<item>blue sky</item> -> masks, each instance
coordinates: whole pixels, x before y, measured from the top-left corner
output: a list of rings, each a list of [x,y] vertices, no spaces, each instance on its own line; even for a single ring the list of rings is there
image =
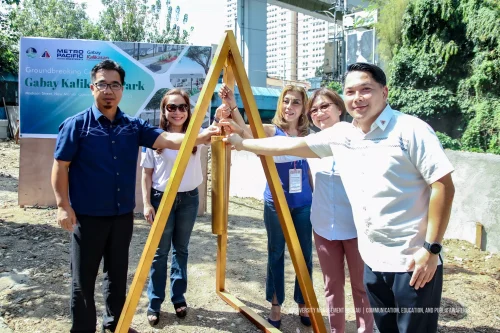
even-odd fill
[[[189,41],[195,45],[209,46],[212,44],[218,44],[224,32],[224,28],[226,15],[226,0],[171,0],[171,5],[174,9],[179,4],[181,11],[181,17],[186,13],[189,15],[188,26],[194,26],[194,31]],[[93,19],[97,19],[100,12],[103,8],[101,0],[75,0],[79,3],[87,3],[87,14]],[[162,4],[165,4],[165,0],[162,0]]]

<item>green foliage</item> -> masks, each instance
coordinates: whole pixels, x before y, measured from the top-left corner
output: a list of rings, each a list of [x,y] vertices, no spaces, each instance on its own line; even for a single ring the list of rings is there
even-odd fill
[[[65,38],[92,39],[101,39],[102,37],[97,26],[90,21],[85,11],[87,5],[83,4],[77,4],[73,1],[67,0],[23,0],[18,7],[8,6],[21,1],[7,0],[2,2],[2,10],[1,19],[0,48],[0,64],[2,69],[4,68],[14,74],[18,72],[19,52],[18,47],[20,37],[42,37]]]
[[[447,135],[443,133],[436,131],[436,134],[442,145],[444,149],[459,150],[461,149],[461,145],[459,140],[455,139],[453,139]]]
[[[12,6],[16,1],[10,0],[2,0],[0,10],[0,71],[5,71],[13,73],[17,73],[17,57],[18,52],[16,48],[16,43],[17,39],[16,35],[12,29],[10,17],[11,16]]]
[[[423,89],[408,89],[397,87],[390,89],[388,97],[392,106],[401,111],[418,117],[427,122],[434,120],[440,120],[453,114],[459,107],[457,100],[451,91],[447,90],[442,87],[436,86],[425,90]]]
[[[338,94],[342,94],[343,92],[343,88],[341,83],[336,81],[331,81],[325,86],[328,88],[338,93]]]
[[[123,41],[187,44],[192,27],[188,30],[182,29],[179,16],[180,12],[179,5],[175,10],[175,18],[172,20],[172,8],[167,0],[168,12],[166,29],[160,31],[159,26],[162,0],[101,0],[105,8],[100,14],[99,22],[92,22],[86,13],[86,4],[79,4],[73,0],[2,0],[0,11],[0,70],[6,70],[16,74],[18,70],[19,54],[18,46],[20,37],[46,37],[72,39],[108,40]],[[182,18],[182,25],[187,25],[188,15],[184,14]]]
[[[21,4],[22,6],[13,11],[12,20],[13,29],[21,36],[62,38],[71,39],[75,38],[80,39],[98,39],[103,37],[89,19],[85,11],[87,4],[78,4],[70,0],[24,0]]]
[[[498,105],[500,98],[500,2],[496,0],[409,0],[403,19],[401,45],[396,48],[390,67],[389,83],[390,89],[389,98],[393,106],[404,112],[418,116],[454,138],[461,136],[461,148],[466,150],[499,153],[500,111]]]
[[[141,41],[153,43],[163,43],[184,44],[188,43],[190,32],[194,31],[192,26],[189,32],[180,26],[179,19],[180,7],[177,5],[175,19],[172,20],[172,7],[167,5],[166,29],[160,30],[160,25],[161,1],[157,0],[151,7],[149,4],[151,0],[101,0],[106,9],[100,13],[99,24],[102,28],[102,32],[106,39],[116,41]],[[185,25],[189,19],[186,13],[182,21]]]
[[[473,105],[472,111],[474,115],[462,137],[462,145],[467,150],[474,150],[482,152],[487,152],[496,154],[500,154],[500,100],[495,101],[481,101]]]
[[[378,51],[383,61],[387,62],[387,63],[391,61],[395,53],[401,45],[403,16],[408,5],[409,0],[386,0],[382,1],[371,1],[379,10],[379,17],[378,21],[375,25],[379,40]]]

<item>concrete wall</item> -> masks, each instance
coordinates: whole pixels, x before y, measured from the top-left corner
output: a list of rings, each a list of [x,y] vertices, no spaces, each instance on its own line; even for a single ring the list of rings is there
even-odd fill
[[[448,156],[455,168],[453,175],[456,191],[449,225],[445,237],[466,240],[474,244],[476,235],[476,221],[484,225],[483,238],[483,249],[493,252],[500,252],[500,156],[497,155],[447,151]],[[262,199],[266,180],[259,158],[253,153],[232,151],[232,160],[230,195],[235,196]]]
[[[455,168],[453,175],[456,190],[449,227],[445,236],[448,238],[456,238],[466,240],[474,243],[475,239],[475,223],[479,222],[484,225],[483,245],[483,249],[493,252],[500,252],[500,156],[498,155],[451,151],[446,151],[447,155]]]

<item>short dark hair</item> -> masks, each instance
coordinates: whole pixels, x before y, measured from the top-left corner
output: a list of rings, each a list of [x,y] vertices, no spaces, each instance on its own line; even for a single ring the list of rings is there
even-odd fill
[[[375,81],[385,87],[387,84],[386,76],[383,70],[379,67],[375,65],[361,62],[350,64],[347,68],[347,70],[343,76],[342,83],[343,87],[345,86],[345,82],[346,78],[349,73],[357,71],[370,73]]]
[[[91,78],[93,83],[95,81],[96,73],[100,70],[113,70],[117,71],[120,76],[122,86],[125,82],[125,72],[123,68],[116,62],[110,59],[102,61],[94,66],[91,71]]]
[[[341,111],[341,115],[344,115],[346,113],[346,109],[345,104],[343,100],[339,95],[338,93],[328,88],[324,87],[313,92],[313,93],[309,98],[307,106],[307,113],[310,119],[310,113],[312,106],[316,99],[320,96],[324,96],[331,100],[331,102],[335,104],[339,109]]]

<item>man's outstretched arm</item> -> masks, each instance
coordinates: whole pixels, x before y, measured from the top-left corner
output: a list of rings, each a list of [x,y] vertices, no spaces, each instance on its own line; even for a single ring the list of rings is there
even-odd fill
[[[243,150],[252,152],[258,155],[272,156],[291,155],[307,158],[318,158],[319,156],[309,148],[304,137],[288,137],[280,136],[258,139],[242,139],[239,135],[232,133],[225,141],[234,146],[236,150]]]

